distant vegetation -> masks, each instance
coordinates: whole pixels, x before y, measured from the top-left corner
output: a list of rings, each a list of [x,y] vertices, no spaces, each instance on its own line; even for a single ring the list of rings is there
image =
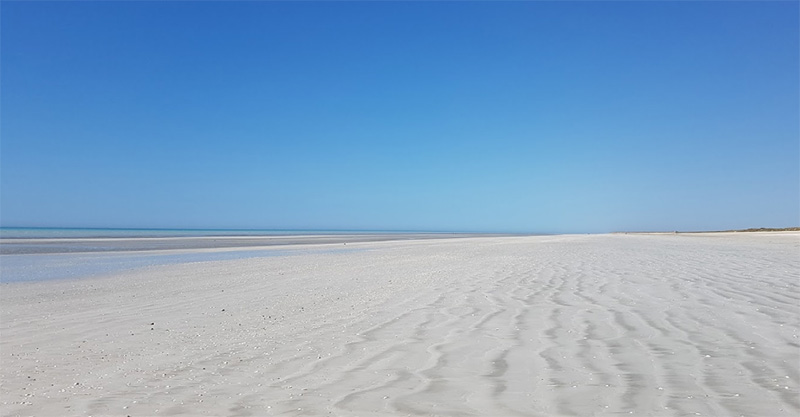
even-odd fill
[[[753,228],[737,230],[726,230],[729,232],[761,232],[784,231],[800,231],[800,227],[788,227],[786,228]]]
[[[654,233],[658,234],[671,233],[677,234],[678,233],[716,233],[739,232],[771,232],[794,231],[800,231],[800,227],[788,227],[786,228],[753,228],[743,229],[727,230],[723,230],[689,231],[658,232],[636,231],[638,232],[612,232],[615,233],[620,233],[645,234],[649,234]]]

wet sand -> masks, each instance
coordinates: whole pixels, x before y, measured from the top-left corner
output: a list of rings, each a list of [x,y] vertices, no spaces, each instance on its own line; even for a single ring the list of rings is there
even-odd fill
[[[352,252],[322,252],[292,245],[293,255],[152,266],[121,274],[86,279],[2,284],[0,295],[0,412],[4,415],[493,415],[639,415],[791,416],[800,414],[800,232],[699,234],[494,237],[347,243]]]

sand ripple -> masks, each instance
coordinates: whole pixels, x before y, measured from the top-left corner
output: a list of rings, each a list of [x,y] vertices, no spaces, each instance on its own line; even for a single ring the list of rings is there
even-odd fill
[[[223,261],[156,267],[121,276],[61,282],[9,284],[2,286],[2,357],[0,410],[3,415],[368,415],[537,416],[636,415],[791,416],[800,414],[800,235],[795,233],[570,236],[481,238],[351,244],[361,251]]]

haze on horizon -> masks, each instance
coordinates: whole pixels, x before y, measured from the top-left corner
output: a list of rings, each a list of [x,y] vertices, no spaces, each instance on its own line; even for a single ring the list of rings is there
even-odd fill
[[[522,232],[599,232],[629,230],[715,230],[800,226],[800,30],[798,2],[2,2],[0,17],[0,226],[178,228],[354,229]]]

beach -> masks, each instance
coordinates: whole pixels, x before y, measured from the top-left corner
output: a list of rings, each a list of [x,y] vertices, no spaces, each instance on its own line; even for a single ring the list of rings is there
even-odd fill
[[[59,416],[82,415],[125,416],[178,415],[386,416],[405,415],[474,416],[792,416],[800,414],[800,232],[643,234],[469,237],[272,245],[260,249],[276,255],[140,266],[134,269],[82,278],[3,283],[0,287],[0,413],[4,416]],[[201,246],[194,253],[218,253],[235,249]],[[175,249],[156,249],[147,253],[167,254]]]

